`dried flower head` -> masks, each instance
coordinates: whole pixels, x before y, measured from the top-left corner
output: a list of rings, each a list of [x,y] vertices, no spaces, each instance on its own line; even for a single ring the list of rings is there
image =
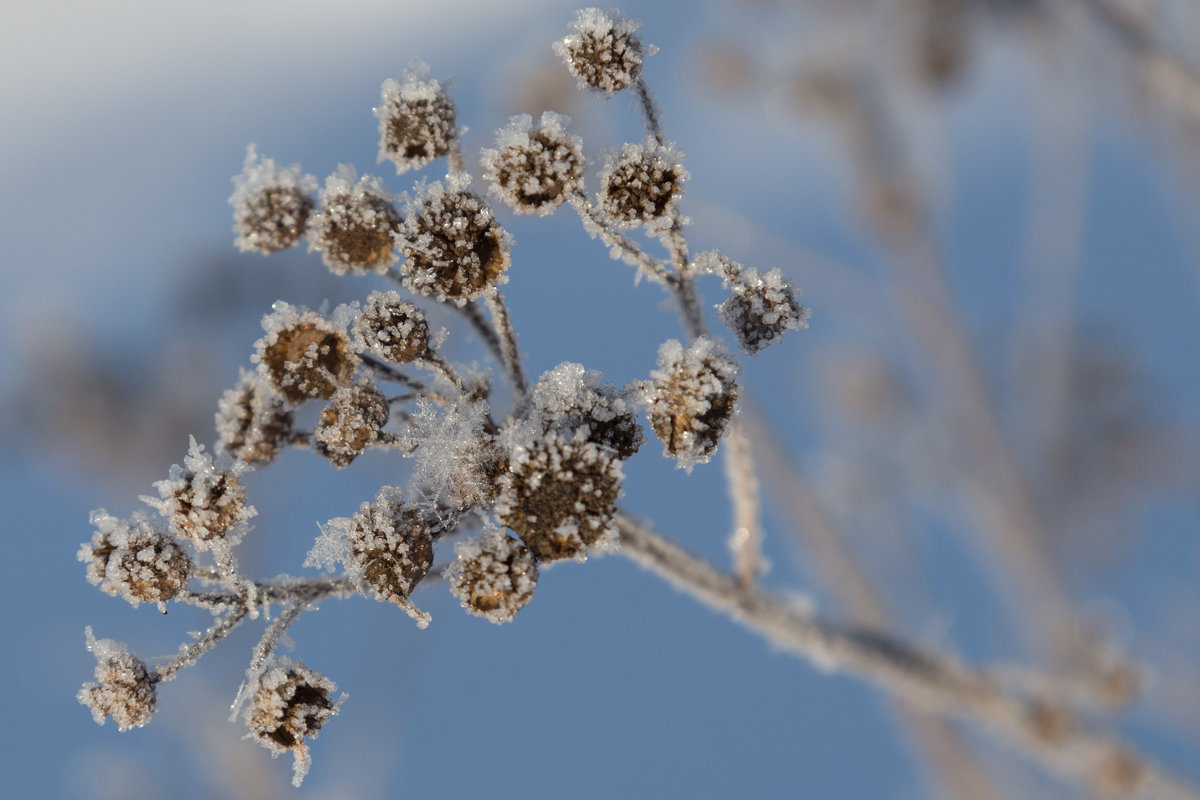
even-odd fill
[[[330,398],[339,387],[348,385],[358,363],[345,330],[355,311],[354,307],[342,306],[336,309],[331,320],[316,312],[296,308],[278,301],[262,322],[266,335],[256,342],[253,360],[258,362],[260,372],[289,403],[299,404],[311,398]]]
[[[167,519],[171,531],[202,549],[219,544],[225,546],[235,544],[245,531],[247,521],[258,513],[246,503],[245,487],[237,480],[247,465],[233,462],[230,456],[223,454],[215,461],[192,436],[183,466],[172,465],[168,479],[154,483],[160,498],[143,496],[142,500],[160,512]]]
[[[215,449],[255,467],[262,467],[272,462],[291,438],[294,424],[294,414],[261,375],[243,370],[238,385],[227,391],[220,400],[216,420],[218,439]]]
[[[408,363],[424,355],[428,349],[430,340],[429,327],[423,314],[413,305],[404,300],[396,291],[374,292],[368,297],[366,307],[354,322],[351,329],[357,350],[367,351],[395,363]]]
[[[428,185],[409,210],[408,216],[397,237],[397,246],[408,259],[401,265],[406,285],[416,293],[454,301],[461,305],[483,294],[492,287],[505,281],[505,274],[510,262],[507,235],[493,217],[492,211],[480,197],[469,191],[470,177],[456,173],[447,177],[445,183],[437,182]]]
[[[397,260],[393,247],[393,235],[400,226],[401,218],[393,197],[378,178],[367,176],[358,178],[353,167],[342,164],[336,173],[328,177],[320,194],[321,210],[310,220],[310,250],[321,251],[323,263],[333,272],[340,275],[350,272],[383,272]]]
[[[296,244],[305,233],[309,216],[314,206],[312,194],[318,188],[314,176],[302,174],[299,165],[281,168],[270,158],[261,158],[252,144],[248,146],[242,173],[233,179],[235,189],[228,202],[233,206],[235,245],[241,252],[255,251],[267,254],[288,248]]]
[[[447,578],[451,592],[469,613],[497,624],[511,622],[519,611],[533,600],[538,579],[537,561],[531,551],[519,540],[498,529],[494,528],[476,537],[458,542],[455,547],[456,560],[449,568]]]
[[[344,468],[378,439],[382,429],[389,419],[389,409],[387,401],[372,381],[364,377],[354,384],[337,390],[330,403],[322,411],[313,436],[317,450],[337,468]]]
[[[629,391],[617,391],[611,383],[604,382],[601,372],[586,369],[580,364],[564,362],[541,376],[531,395],[530,421],[544,433],[554,431],[569,439],[577,438],[611,448],[618,458],[627,459],[637,452],[645,437],[635,415],[633,399]]]
[[[305,739],[316,737],[320,728],[337,712],[341,699],[334,700],[332,694],[338,689],[335,684],[319,672],[306,668],[302,662],[293,663],[285,658],[280,658],[258,678],[253,698],[246,711],[246,721],[251,735],[275,755],[292,750],[295,759],[293,785],[299,787],[311,762]]]
[[[630,228],[667,219],[682,195],[684,183],[691,176],[683,166],[683,154],[672,144],[660,145],[649,139],[643,144],[626,143],[620,152],[609,156],[601,173],[600,205],[610,220],[620,227]]]
[[[148,673],[145,662],[128,652],[125,645],[109,639],[96,640],[89,626],[86,632],[88,650],[96,657],[95,682],[84,684],[77,696],[78,701],[89,708],[97,724],[103,725],[109,716],[116,722],[120,731],[145,725],[158,708],[155,684]]]
[[[577,79],[580,86],[597,90],[609,97],[636,84],[640,78],[643,60],[648,53],[644,50],[637,33],[641,23],[627,19],[615,13],[607,14],[594,7],[578,11],[570,26],[571,34],[554,44],[554,52],[562,57],[570,71]]]
[[[566,129],[570,121],[567,117],[548,111],[543,113],[536,128],[529,115],[513,116],[508,126],[497,131],[496,148],[482,150],[481,157],[486,176],[496,194],[517,213],[549,215],[573,194],[582,188],[585,163],[581,138],[567,134]]]
[[[700,335],[686,350],[678,340],[669,340],[660,347],[658,354],[658,369],[651,373],[652,380],[641,386],[651,427],[664,446],[664,455],[676,458],[678,467],[687,469],[710,460],[733,415],[738,394],[736,379],[740,371],[737,363],[727,355],[724,341]]]
[[[522,540],[539,559],[547,561],[569,558],[585,560],[588,548],[594,545],[607,546],[615,540],[615,502],[620,497],[623,474],[620,461],[610,448],[578,439],[568,439],[555,432],[540,435],[526,424],[512,427],[506,431],[509,458],[507,472],[500,478],[498,495],[494,507],[497,519],[520,536]]]
[[[725,285],[730,289],[730,296],[719,308],[721,320],[736,336],[743,352],[751,356],[780,339],[787,331],[807,328],[810,310],[798,302],[799,290],[784,278],[780,269],[776,268],[761,274],[754,268],[747,268],[715,252],[709,252],[698,255],[695,262],[702,271],[717,272],[723,276]]]
[[[370,588],[377,599],[403,606],[416,585],[428,574],[433,562],[433,531],[440,526],[440,520],[429,509],[405,500],[400,492],[386,487],[373,502],[362,504],[360,511],[347,521],[345,533],[348,542],[349,556],[346,560],[347,573]]]
[[[395,164],[398,174],[449,155],[456,139],[456,107],[445,91],[451,87],[429,76],[429,66],[414,58],[398,80],[388,79],[382,85],[380,104],[373,110],[379,121],[380,148],[378,161],[390,160]]]
[[[161,607],[186,587],[192,568],[191,560],[179,544],[165,532],[158,530],[143,514],[135,513],[128,521],[117,518],[100,509],[92,512],[90,522],[96,529],[90,542],[83,544],[77,554],[78,560],[87,564],[87,581],[110,595],[122,597],[135,607],[142,602],[153,602]]]

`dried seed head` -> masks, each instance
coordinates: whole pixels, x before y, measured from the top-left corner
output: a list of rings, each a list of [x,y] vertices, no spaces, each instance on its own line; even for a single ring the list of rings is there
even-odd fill
[[[399,174],[449,155],[456,138],[456,107],[444,90],[452,87],[429,77],[429,66],[415,58],[401,75],[400,80],[388,79],[382,84],[380,105],[373,110],[379,121],[380,148],[378,161],[392,160]]]
[[[389,418],[388,402],[370,379],[363,378],[353,385],[338,389],[329,405],[322,410],[318,424],[314,432],[314,438],[318,452],[325,457],[337,468],[344,468],[379,438],[379,434]]]
[[[602,209],[611,221],[620,227],[628,228],[668,220],[670,211],[676,206],[683,192],[684,183],[690,176],[682,164],[684,155],[672,144],[659,145],[649,138],[643,145],[625,143],[619,154],[609,156],[601,174],[600,202]]]
[[[77,695],[78,701],[89,708],[97,724],[103,725],[109,716],[116,722],[120,731],[145,725],[157,709],[156,688],[148,673],[145,662],[128,652],[126,646],[109,639],[96,640],[89,626],[86,630],[88,649],[96,658],[95,683],[85,683]]]
[[[614,14],[609,15],[594,7],[578,11],[570,26],[571,34],[554,44],[554,51],[565,60],[567,67],[577,79],[580,86],[600,91],[609,97],[636,84],[640,80],[643,58],[651,53],[644,50],[637,33],[641,23]]]
[[[547,561],[569,558],[585,561],[588,547],[595,545],[606,546],[615,541],[615,503],[622,493],[620,487],[623,477],[621,463],[610,448],[579,440],[569,440],[555,432],[541,435],[526,425],[509,429],[506,433],[509,457],[507,472],[499,480],[499,491],[494,508],[497,519],[516,533],[539,559]]]
[[[293,431],[294,415],[261,375],[243,370],[238,385],[226,392],[220,400],[216,420],[218,439],[215,449],[255,467],[264,466],[272,462],[290,439]]]
[[[511,622],[519,611],[533,600],[538,578],[537,562],[533,554],[521,541],[493,528],[477,537],[459,542],[455,545],[456,561],[450,566],[447,577],[451,592],[469,613],[497,624]]]
[[[675,458],[679,467],[687,469],[710,460],[734,413],[738,390],[736,380],[740,366],[726,354],[723,341],[701,335],[686,350],[677,339],[665,342],[658,351],[658,369],[651,373],[651,380],[641,387],[651,427],[664,446],[664,455]]]
[[[250,734],[275,755],[292,750],[295,758],[293,785],[299,787],[311,761],[304,738],[315,738],[320,728],[337,712],[341,699],[334,700],[332,695],[336,690],[336,685],[319,672],[306,668],[302,662],[292,663],[287,658],[280,658],[258,678],[253,698],[246,711],[246,720]]]
[[[224,454],[216,461],[192,437],[183,466],[173,465],[166,480],[155,482],[160,498],[142,497],[143,501],[155,508],[167,518],[171,531],[202,549],[217,545],[233,545],[244,534],[248,520],[257,514],[256,510],[247,504],[245,490],[237,477],[246,469],[244,464],[235,464],[229,456]]]
[[[310,398],[330,398],[338,388],[349,384],[358,362],[345,331],[346,325],[354,316],[354,307],[340,306],[330,320],[315,312],[296,308],[278,301],[262,322],[266,335],[255,343],[256,351],[252,359],[258,363],[260,372],[288,403],[299,404]]]
[[[506,280],[504,273],[510,264],[507,235],[493,217],[492,211],[482,199],[468,190],[470,178],[461,174],[451,174],[444,183],[430,183],[409,210],[409,215],[397,236],[397,246],[408,259],[400,266],[407,287],[415,293],[454,301],[462,305]]]
[[[191,571],[191,561],[179,544],[166,533],[156,529],[144,515],[136,513],[128,520],[116,519],[101,509],[92,512],[90,522],[96,529],[90,542],[83,544],[77,555],[79,561],[87,563],[87,581],[110,595],[122,597],[136,607],[142,602],[152,602],[161,606],[185,588]]]
[[[310,221],[310,250],[322,251],[323,263],[333,272],[340,275],[352,272],[383,272],[397,260],[393,248],[393,235],[399,228],[401,219],[392,195],[377,178],[366,176],[358,179],[353,167],[340,165],[338,171],[327,178],[320,195],[321,209]]]
[[[586,369],[580,364],[565,362],[541,376],[531,395],[532,407],[529,420],[544,433],[557,432],[569,439],[579,439],[611,448],[618,458],[626,459],[634,455],[644,440],[644,435],[636,419],[633,401],[628,392],[615,390],[611,383],[605,383],[600,372]]]
[[[746,268],[713,251],[698,255],[695,261],[699,269],[721,274],[730,292],[729,298],[718,307],[721,320],[736,336],[743,352],[751,356],[780,339],[787,331],[807,328],[810,309],[800,304],[797,298],[799,291],[786,280],[777,267],[761,275],[755,268]]]
[[[385,293],[374,292],[369,296],[364,310],[351,326],[356,348],[361,351],[367,351],[396,363],[408,363],[424,355],[428,349],[430,340],[429,327],[423,314],[413,305],[407,302],[394,290]]]
[[[518,213],[549,215],[574,193],[582,188],[585,162],[581,138],[566,133],[570,118],[548,111],[543,113],[535,128],[529,115],[513,116],[508,126],[497,131],[496,148],[483,150],[481,156],[485,173],[494,193]]]
[[[233,179],[235,189],[228,202],[233,206],[235,245],[240,251],[256,251],[267,254],[294,246],[304,234],[314,203],[311,194],[317,190],[316,178],[303,174],[298,164],[283,168],[277,167],[273,159],[259,157],[253,144],[248,147],[242,173]]]
[[[374,502],[363,503],[359,512],[348,521],[346,532],[349,548],[349,556],[346,561],[348,574],[370,588],[377,599],[403,606],[416,585],[428,574],[433,562],[433,531],[440,526],[440,520],[427,509],[411,502],[405,502],[399,492],[385,489]]]

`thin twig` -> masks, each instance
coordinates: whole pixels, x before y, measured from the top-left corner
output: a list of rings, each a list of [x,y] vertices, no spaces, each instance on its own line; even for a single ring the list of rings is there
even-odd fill
[[[992,678],[955,660],[875,630],[837,625],[755,587],[743,587],[735,577],[690,554],[643,523],[623,514],[617,518],[622,547],[619,552],[689,595],[761,635],[774,646],[798,656],[822,670],[838,670],[858,675],[884,690],[937,713],[968,719],[998,734],[1057,775],[1091,785],[1118,796],[1165,800],[1200,799],[1200,791],[1167,773],[1123,741],[1088,730],[1053,701],[1042,698],[1028,700],[1007,695]]]
[[[182,646],[174,657],[154,669],[149,676],[152,683],[171,680],[179,670],[192,665],[202,656],[222,641],[239,625],[245,620],[249,610],[245,605],[232,608],[226,615],[212,626],[199,638],[193,642]]]
[[[495,327],[500,337],[502,361],[515,394],[513,414],[518,415],[526,403],[529,388],[518,346],[517,336],[501,292],[496,288],[486,295],[485,301],[492,316]]]

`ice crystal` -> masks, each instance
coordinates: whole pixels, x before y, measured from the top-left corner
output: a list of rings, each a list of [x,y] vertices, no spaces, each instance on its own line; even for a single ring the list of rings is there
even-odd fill
[[[380,138],[379,161],[389,160],[394,163],[399,174],[450,154],[456,138],[456,107],[445,91],[452,87],[448,81],[440,81],[429,76],[429,66],[414,58],[398,80],[388,79],[382,84],[380,104],[374,110],[379,122],[379,134]]]
[[[482,150],[481,157],[486,176],[494,193],[518,213],[527,214],[549,215],[582,187],[585,164],[581,138],[567,134],[566,129],[570,121],[567,117],[548,111],[543,113],[536,127],[529,115],[513,116],[508,126],[497,131],[495,148]]]

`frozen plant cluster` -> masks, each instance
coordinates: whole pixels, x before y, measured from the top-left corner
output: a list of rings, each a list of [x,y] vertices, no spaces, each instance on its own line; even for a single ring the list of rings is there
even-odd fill
[[[262,319],[263,336],[252,346],[251,365],[218,403],[215,454],[193,440],[185,457],[126,520],[95,511],[93,538],[78,551],[90,582],[132,604],[183,602],[212,612],[212,628],[153,668],[110,640],[87,639],[98,663],[95,678],[78,695],[100,723],[111,716],[122,730],[147,723],[157,707],[157,685],[216,645],[246,619],[269,618],[234,706],[252,737],[274,755],[293,753],[297,786],[311,764],[307,742],[341,707],[330,678],[276,653],[286,630],[318,599],[359,595],[397,606],[424,628],[432,621],[411,599],[420,586],[441,582],[470,614],[496,624],[509,623],[534,599],[539,573],[547,564],[620,549],[624,466],[646,439],[638,414],[644,411],[665,455],[687,470],[709,461],[736,424],[739,364],[705,323],[694,281],[718,271],[728,285],[731,329],[749,355],[806,323],[797,290],[773,270],[765,283],[754,271],[714,270],[708,262],[735,263],[718,255],[689,256],[679,204],[688,175],[680,149],[666,139],[641,70],[647,54],[632,20],[590,9],[580,13],[555,48],[582,86],[608,96],[630,90],[644,113],[646,141],[626,144],[604,163],[596,195],[588,193],[583,143],[560,113],[513,117],[480,155],[484,192],[465,168],[450,81],[435,79],[420,60],[383,84],[378,107],[379,161],[393,161],[399,174],[447,159],[444,178],[419,181],[408,196],[393,194],[381,179],[342,165],[321,184],[298,166],[280,167],[250,146],[232,197],[236,248],[268,254],[306,242],[334,275],[372,274],[389,283],[360,301],[320,311],[277,301]],[[531,382],[501,289],[514,263],[511,238],[494,215],[493,199],[522,214],[550,215],[566,206],[579,217],[583,230],[662,287],[680,310],[686,344],[673,339],[660,348],[657,371],[623,387],[581,364],[564,363]],[[325,522],[304,566],[326,569],[332,576],[256,579],[241,571],[235,553],[257,513],[240,479],[246,471],[266,468],[287,448],[306,449],[341,470],[369,449],[413,459],[411,485],[376,487],[355,513]],[[432,334],[423,307],[442,303],[487,344],[500,377],[452,363],[438,352],[451,333]],[[664,253],[653,256],[626,233],[640,228]],[[303,428],[304,407],[316,407],[315,422]]]

